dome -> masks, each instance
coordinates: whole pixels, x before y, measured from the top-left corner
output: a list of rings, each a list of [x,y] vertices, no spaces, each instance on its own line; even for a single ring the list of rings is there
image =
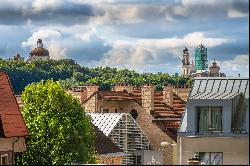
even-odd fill
[[[47,49],[36,47],[38,48],[34,48],[30,53],[31,55],[44,56],[49,56],[49,51]]]

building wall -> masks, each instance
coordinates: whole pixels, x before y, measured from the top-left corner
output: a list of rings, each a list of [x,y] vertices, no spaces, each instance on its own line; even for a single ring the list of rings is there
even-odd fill
[[[141,106],[133,100],[129,101],[130,100],[122,101],[106,101],[98,100],[97,103],[98,103],[96,107],[96,112],[100,112],[101,109],[109,109],[109,112],[115,113],[116,108],[119,114],[120,113],[129,113],[133,109],[137,110],[138,114],[136,121],[142,129],[146,136],[149,138],[152,149],[164,149],[163,153],[164,159],[164,164],[167,164],[172,165],[173,163],[173,147],[171,146],[162,148],[161,143],[164,142],[174,143],[174,142],[170,137],[154,124],[152,122],[151,116],[149,112],[143,110]],[[91,107],[91,110],[88,104],[93,106],[94,100],[95,99],[90,99],[85,105],[85,111],[90,110],[88,111],[93,112],[94,107]],[[89,102],[91,103],[93,104],[89,104]]]
[[[97,109],[97,95],[93,95],[90,99],[89,97],[89,100],[83,105],[85,109],[86,112],[98,112],[96,111]]]
[[[13,152],[12,150],[7,150],[9,151],[0,151],[0,166],[1,164],[1,158],[4,154],[4,156],[7,155],[7,161],[6,165],[13,165],[13,160],[12,162],[13,159],[12,158],[13,154],[12,156]]]
[[[6,154],[8,155],[8,162],[7,164],[11,165],[13,163],[12,160],[13,147],[12,144],[15,140],[17,140],[16,136],[15,138],[0,138],[0,156]],[[15,142],[14,147],[14,152],[22,152],[26,150],[25,139],[22,137],[21,136],[17,142]]]
[[[249,164],[249,137],[192,137],[194,138],[188,137],[178,137],[178,147],[177,145],[178,153],[178,164],[185,165],[189,164],[187,163],[188,159],[192,158],[196,152],[223,152],[223,165],[243,165]]]
[[[113,156],[107,157],[102,157],[98,156],[97,158],[99,158],[97,160],[98,164],[113,165],[121,165],[122,163],[122,161],[123,157],[119,156],[111,157]]]
[[[40,56],[32,55],[34,56],[30,56],[30,60],[32,61],[43,60],[48,60],[51,58],[48,56]]]
[[[222,114],[223,117],[222,122],[223,133],[231,133],[231,121],[232,107],[231,100],[211,100],[205,99],[207,100],[189,100],[186,106],[186,112],[183,120],[181,125],[181,129],[180,132],[188,132],[190,136],[191,135],[195,135],[196,127],[196,114],[195,107],[198,106],[221,106],[223,107]]]

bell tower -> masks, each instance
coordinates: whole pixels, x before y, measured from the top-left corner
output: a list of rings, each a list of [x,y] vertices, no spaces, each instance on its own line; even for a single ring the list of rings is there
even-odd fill
[[[43,46],[42,39],[38,39],[37,42],[37,48],[43,48]]]
[[[185,50],[184,48],[183,52],[182,67],[182,73],[181,71],[182,75],[186,76],[190,75],[190,67],[189,54],[188,50],[185,46]]]

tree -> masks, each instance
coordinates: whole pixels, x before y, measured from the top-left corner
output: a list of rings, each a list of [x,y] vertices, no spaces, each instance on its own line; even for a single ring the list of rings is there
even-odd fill
[[[22,98],[24,105],[22,112],[24,118],[28,128],[30,135],[26,140],[27,151],[23,155],[21,160],[22,164],[27,164],[31,165],[42,164],[46,165],[80,163],[94,163],[95,161],[94,143],[95,137],[92,124],[89,117],[85,114],[83,109],[77,99],[73,98],[70,94],[66,93],[60,84],[51,80],[46,81],[42,81],[38,83],[33,83],[27,86],[22,94]]]

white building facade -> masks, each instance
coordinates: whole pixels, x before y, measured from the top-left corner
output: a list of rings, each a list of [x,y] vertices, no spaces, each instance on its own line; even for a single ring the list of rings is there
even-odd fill
[[[188,162],[195,154],[199,156],[200,164],[205,165],[226,165],[230,164],[239,165],[244,165],[249,164],[249,87],[249,78],[215,77],[201,77],[195,79],[187,102],[185,113],[182,120],[181,126],[178,131],[177,145],[178,153],[178,161],[180,165],[186,165]]]

